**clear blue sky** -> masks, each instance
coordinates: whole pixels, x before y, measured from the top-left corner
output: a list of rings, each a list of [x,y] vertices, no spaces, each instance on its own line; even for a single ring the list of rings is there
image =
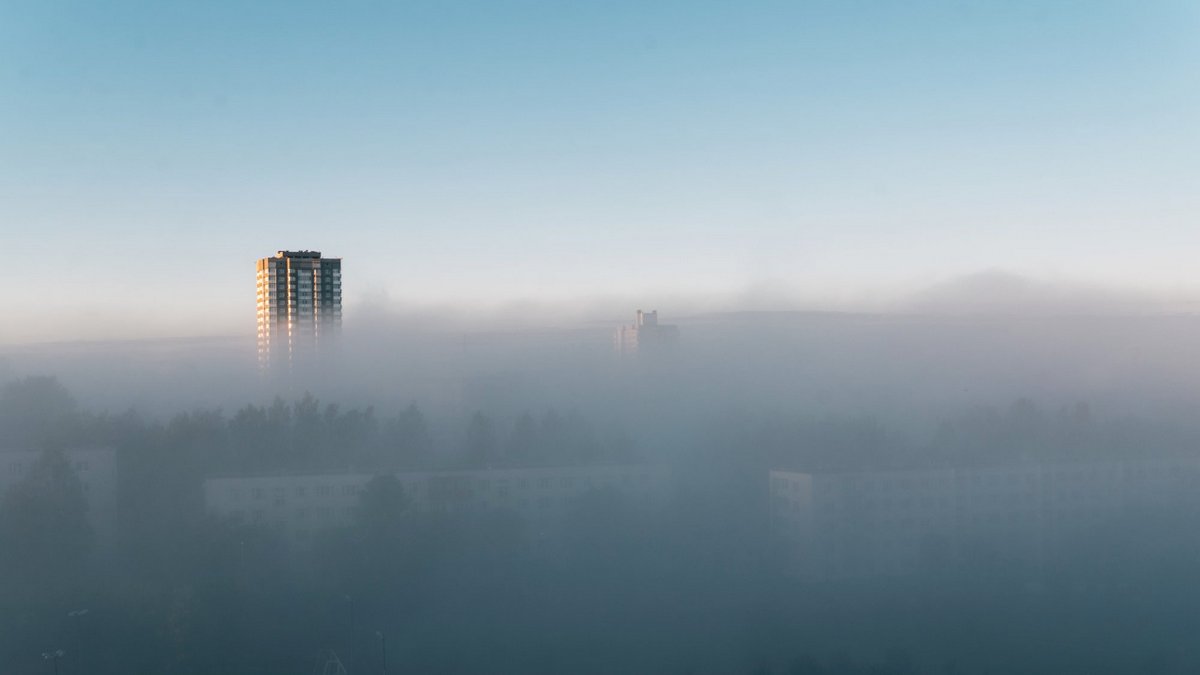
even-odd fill
[[[384,294],[397,302],[482,304],[614,294],[653,301],[664,295],[724,293],[765,281],[832,297],[921,283],[984,269],[1129,286],[1191,286],[1200,275],[1200,5],[1194,2],[755,2],[749,1],[473,2],[0,1],[0,240],[7,258],[0,279],[6,306],[0,341],[252,332],[253,260],[280,248],[314,248],[345,257],[347,307]]]

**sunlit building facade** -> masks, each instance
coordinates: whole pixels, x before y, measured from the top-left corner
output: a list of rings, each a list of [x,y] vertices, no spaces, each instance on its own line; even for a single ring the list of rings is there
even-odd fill
[[[290,368],[300,363],[314,361],[329,345],[340,329],[342,318],[341,258],[324,258],[318,251],[278,251],[275,256],[258,259],[256,281],[257,313],[257,344],[259,364],[265,370]]]

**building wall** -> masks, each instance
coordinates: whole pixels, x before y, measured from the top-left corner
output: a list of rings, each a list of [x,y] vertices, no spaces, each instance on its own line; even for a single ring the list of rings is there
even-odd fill
[[[770,471],[771,514],[777,535],[792,568],[804,575],[821,578],[912,573],[922,567],[957,564],[975,555],[995,554],[1015,564],[1038,567],[1052,560],[1073,537],[1093,530],[1116,516],[1136,514],[1140,509],[1200,508],[1200,460],[1182,459],[1156,461],[1041,464],[969,469],[816,474]]]
[[[610,488],[646,504],[660,500],[668,488],[666,473],[659,467],[622,465],[563,468],[527,468],[456,471],[394,472],[415,510],[507,510],[520,515],[536,533],[558,525],[578,497],[597,489]],[[295,544],[303,546],[321,530],[353,524],[361,492],[375,473],[342,473],[336,474],[275,475],[209,478],[204,485],[205,504],[211,514],[276,526]]]
[[[260,364],[265,367],[293,365],[295,361],[311,357],[341,328],[341,258],[322,258],[318,251],[279,251],[275,256],[258,260],[256,268],[256,286],[258,353]]]
[[[657,310],[647,312],[637,310],[633,324],[618,327],[613,335],[613,348],[619,355],[632,357],[642,352],[664,350],[678,343],[678,326],[659,324]]]

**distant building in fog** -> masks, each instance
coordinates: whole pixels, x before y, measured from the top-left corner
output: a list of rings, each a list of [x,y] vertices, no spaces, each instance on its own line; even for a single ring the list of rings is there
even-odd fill
[[[117,475],[115,450],[108,448],[82,448],[63,451],[63,455],[80,481],[86,503],[88,521],[92,528],[97,547],[102,550],[114,544],[116,519],[116,491]],[[15,451],[0,451],[0,499],[10,489],[24,479],[40,458],[41,452],[19,450]]]
[[[660,467],[640,465],[602,465],[596,466],[517,468],[398,472],[389,474],[397,477],[413,509],[457,512],[503,510],[517,514],[536,535],[562,523],[576,500],[592,491],[610,489],[627,498],[646,504],[659,503],[668,489],[667,473]],[[364,487],[377,473],[282,474],[210,478],[204,482],[204,497],[207,510],[212,514],[276,526],[293,545],[304,546],[320,531],[353,524]]]
[[[341,290],[341,258],[323,258],[318,251],[278,251],[275,256],[258,260],[256,280],[258,360],[263,369],[287,368],[303,360],[315,358],[340,329],[342,317]]]
[[[1200,508],[1200,458],[1117,462],[1034,464],[983,468],[841,473],[805,473],[775,470],[769,473],[772,518],[776,536],[790,567],[803,576],[819,579],[907,574],[928,568],[987,558],[1009,564],[1039,567],[1068,551],[1071,543],[1119,517],[1137,518],[1141,513]]]
[[[678,326],[659,324],[657,310],[646,312],[640,309],[636,312],[634,324],[619,327],[614,334],[614,347],[618,354],[631,356],[643,352],[650,352],[676,343],[678,339]]]

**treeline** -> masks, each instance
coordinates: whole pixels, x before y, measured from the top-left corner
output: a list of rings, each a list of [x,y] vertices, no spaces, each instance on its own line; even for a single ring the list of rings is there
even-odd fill
[[[699,445],[715,455],[729,454],[731,448],[741,448],[745,459],[758,470],[783,467],[807,471],[869,471],[926,468],[956,468],[1036,462],[1104,461],[1192,455],[1200,445],[1200,426],[1177,422],[1143,420],[1134,416],[1099,417],[1085,401],[1048,409],[1027,398],[1018,398],[1006,407],[976,406],[943,418],[931,432],[918,438],[898,431],[871,414],[814,416],[802,414],[732,412],[710,421]]]
[[[548,410],[536,417],[529,411],[512,420],[496,420],[478,411],[465,421],[460,433],[450,432],[439,447],[426,416],[415,404],[382,417],[373,407],[343,409],[337,403],[323,403],[308,393],[292,403],[279,397],[267,405],[249,404],[228,415],[219,408],[180,412],[163,423],[146,421],[133,409],[122,414],[94,413],[81,409],[66,389],[53,377],[29,377],[6,384],[0,392],[0,449],[44,449],[102,445],[165,455],[177,463],[207,474],[233,474],[245,472],[343,470],[352,467],[364,470],[558,464],[627,461],[633,458],[632,442],[620,432],[597,432],[579,412]]]

